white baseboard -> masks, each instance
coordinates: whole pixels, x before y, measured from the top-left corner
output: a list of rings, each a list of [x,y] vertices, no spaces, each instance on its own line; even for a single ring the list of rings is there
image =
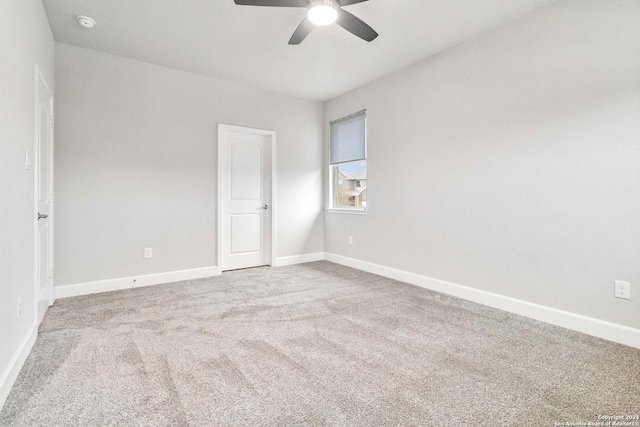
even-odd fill
[[[0,378],[0,410],[1,410],[8,397],[13,386],[37,338],[37,325],[34,323],[30,328],[28,333],[23,339],[10,361],[7,367]]]
[[[84,295],[127,289],[168,283],[186,280],[196,279],[221,275],[217,266],[206,267],[191,269],[144,275],[111,279],[74,284],[64,285],[55,287],[55,299]]]
[[[318,261],[325,259],[325,252],[319,252],[315,253],[305,254],[292,256],[282,257],[276,258],[275,262],[274,267],[278,267],[303,263]]]
[[[457,284],[388,267],[330,253],[325,253],[325,259],[329,261],[410,284],[495,308],[576,331],[640,349],[640,329],[630,327],[529,302]]]

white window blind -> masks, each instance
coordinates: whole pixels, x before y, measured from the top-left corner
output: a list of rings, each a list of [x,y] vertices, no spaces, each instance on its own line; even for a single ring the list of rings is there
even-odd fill
[[[343,119],[330,123],[330,164],[336,164],[366,159],[366,139],[365,110]]]

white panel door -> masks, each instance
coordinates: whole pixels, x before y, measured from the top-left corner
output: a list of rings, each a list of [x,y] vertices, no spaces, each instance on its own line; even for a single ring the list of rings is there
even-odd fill
[[[273,138],[272,132],[221,125],[219,135],[220,195],[221,211],[221,270],[228,270],[269,265],[271,260],[271,214],[272,210],[271,191],[272,148]]]
[[[49,305],[53,302],[52,285],[53,266],[52,261],[52,218],[53,190],[52,186],[53,174],[53,97],[42,77],[38,74],[37,85],[38,102],[36,117],[38,123],[35,152],[36,162],[36,187],[37,209],[36,258],[35,262],[37,306],[38,325],[40,323]]]

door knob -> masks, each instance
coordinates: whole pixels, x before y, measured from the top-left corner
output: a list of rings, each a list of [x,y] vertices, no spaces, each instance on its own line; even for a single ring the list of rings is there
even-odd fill
[[[41,219],[47,218],[48,216],[49,215],[45,214],[38,213],[38,220]]]
[[[263,207],[262,205],[262,209],[267,210],[268,209],[268,205],[266,203]]]

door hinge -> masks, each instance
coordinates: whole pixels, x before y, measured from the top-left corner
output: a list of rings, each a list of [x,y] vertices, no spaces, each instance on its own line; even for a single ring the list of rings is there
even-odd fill
[[[53,202],[53,198],[54,198],[52,191],[49,196],[49,202]]]
[[[50,268],[49,273],[49,278],[52,278],[53,276],[53,268]]]
[[[51,116],[49,123],[50,127],[52,127],[53,129],[54,124],[54,120]]]

